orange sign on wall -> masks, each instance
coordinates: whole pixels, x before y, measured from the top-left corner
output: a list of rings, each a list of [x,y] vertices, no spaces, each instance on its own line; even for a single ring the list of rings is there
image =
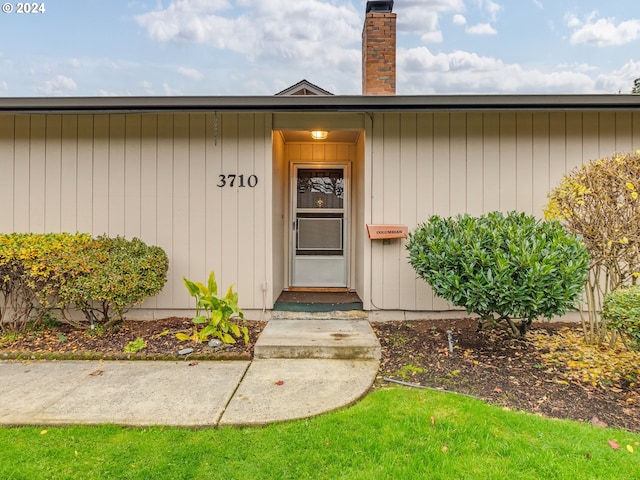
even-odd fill
[[[370,239],[383,239],[406,238],[408,231],[408,227],[403,225],[371,225],[367,224],[367,229],[368,235]]]

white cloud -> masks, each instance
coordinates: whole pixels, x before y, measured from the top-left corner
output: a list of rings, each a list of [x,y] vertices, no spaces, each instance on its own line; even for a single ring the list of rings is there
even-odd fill
[[[128,92],[125,94],[119,93],[121,92],[117,92],[101,89],[97,92],[99,96],[107,97],[120,96],[129,96],[132,95]]]
[[[261,58],[275,58],[289,62],[302,63],[315,68],[344,68],[353,58],[353,52],[344,45],[359,44],[362,29],[361,18],[351,4],[339,5],[319,0],[268,0],[257,2],[238,0],[236,9],[229,9],[229,2],[221,0],[174,0],[166,7],[136,17],[137,24],[145,28],[150,38],[157,41],[167,42],[198,43],[243,54],[252,61]],[[352,70],[357,69],[357,62]]]
[[[593,93],[596,89],[594,80],[586,74],[569,69],[551,72],[545,72],[532,68],[524,67],[518,64],[506,64],[497,58],[482,56],[468,52],[458,51],[448,54],[444,53],[432,54],[426,46],[407,50],[398,50],[398,85],[403,85],[401,94],[450,93],[471,94],[488,92],[510,94],[523,93],[527,94],[540,93]]]
[[[439,29],[438,31],[428,32],[421,35],[421,41],[425,43],[439,43],[443,41],[443,37],[442,33]]]
[[[406,0],[401,2],[396,2],[394,6],[394,11],[397,15],[397,30],[401,32],[417,34],[423,43],[439,43],[443,41],[443,35],[439,25],[440,15],[451,12],[460,12],[464,10],[465,6],[463,0]]]
[[[56,75],[53,79],[45,81],[40,87],[37,87],[37,91],[44,94],[49,95],[64,95],[69,93],[77,89],[77,85],[75,81],[71,78],[63,75]]]
[[[616,23],[615,19],[611,18],[597,18],[597,12],[593,12],[583,21],[573,15],[566,16],[566,22],[568,27],[574,30],[570,38],[570,42],[575,45],[582,44],[600,46],[618,46],[626,44],[636,40],[640,37],[640,19],[632,19]]]
[[[478,24],[467,28],[466,31],[468,34],[477,35],[494,35],[498,33],[491,25],[487,23],[482,24]]]
[[[593,72],[597,70],[595,66],[587,64],[567,63],[558,64],[555,68],[562,70],[566,70],[582,72]]]
[[[461,14],[457,14],[453,16],[453,23],[457,25],[464,25],[468,22],[467,21],[464,15]]]
[[[184,67],[179,67],[177,71],[181,75],[185,77],[190,78],[195,80],[199,80],[203,78],[204,76],[201,72],[196,69]]]
[[[170,87],[165,81],[162,86],[164,95],[169,96],[181,96],[182,92],[180,90]]]
[[[492,22],[496,22],[498,11],[502,10],[502,6],[495,2],[491,0],[475,0],[479,7],[486,12],[489,18]]]
[[[147,80],[141,80],[143,81],[139,82],[139,87],[144,91],[146,95],[154,95],[155,93],[152,82]]]
[[[0,91],[7,91],[8,89],[8,85],[6,81],[0,81]]]
[[[540,9],[544,9],[544,7],[541,1],[539,0],[532,0],[534,5],[538,8]]]
[[[600,75],[596,78],[596,86],[602,91],[613,93],[630,93],[633,87],[635,78],[640,78],[640,60],[636,62],[637,61],[630,60],[619,69]]]

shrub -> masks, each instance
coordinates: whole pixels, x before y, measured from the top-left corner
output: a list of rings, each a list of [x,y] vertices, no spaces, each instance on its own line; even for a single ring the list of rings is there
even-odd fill
[[[559,222],[538,221],[533,217],[513,212],[505,216],[498,211],[479,217],[459,214],[455,219],[432,216],[427,224],[419,225],[409,236],[407,247],[411,264],[419,276],[432,286],[435,293],[453,304],[479,316],[479,330],[487,322],[493,324],[504,320],[515,336],[524,335],[533,319],[563,314],[573,306],[583,286],[589,261],[586,249],[579,238],[566,232]]]
[[[217,338],[226,343],[236,343],[235,337],[243,337],[245,344],[249,343],[248,330],[246,326],[241,326],[231,320],[244,320],[244,314],[238,306],[238,296],[230,286],[225,297],[218,298],[218,289],[215,274],[211,271],[206,286],[200,282],[193,282],[185,278],[183,280],[189,292],[196,300],[196,317],[192,320],[194,324],[194,330],[192,334],[178,333],[177,338],[181,340],[193,340],[199,342],[205,341],[212,336]],[[199,331],[198,325],[206,325]]]
[[[559,185],[550,193],[545,215],[549,219],[556,219],[562,222],[568,231],[582,237],[590,254],[591,260],[586,292],[588,318],[583,320],[585,339],[590,343],[604,342],[607,336],[607,331],[599,317],[605,294],[623,285],[635,284],[640,273],[640,150],[632,153],[594,160],[577,168],[562,178]]]
[[[606,323],[607,328],[617,331],[629,346],[635,350],[640,350],[640,284],[631,286],[618,288],[605,296],[602,313],[602,317]]]
[[[66,306],[73,306],[82,312],[91,325],[97,321],[106,326],[122,320],[125,312],[148,297],[158,294],[165,284],[168,267],[168,257],[160,247],[148,246],[138,238],[130,240],[120,237],[111,238],[102,236],[97,238],[94,248],[84,250],[81,254],[82,264],[87,266],[87,274],[72,276],[60,288],[61,303]]]
[[[91,247],[92,238],[87,235],[73,235],[66,233],[58,234],[16,234],[0,235],[0,310],[0,328],[22,331],[29,322],[37,323],[50,312],[58,307],[58,293],[60,286],[66,279],[85,272],[80,259],[80,252]]]
[[[37,323],[48,314],[59,312],[63,320],[78,326],[85,322],[77,322],[69,310],[74,307],[82,311],[89,324],[99,321],[109,324],[122,318],[123,313],[133,305],[159,292],[165,283],[168,266],[167,256],[160,248],[147,246],[138,239],[128,241],[121,237],[111,238],[106,237],[92,238],[87,234],[18,234],[0,235],[0,329],[22,330],[29,322]]]

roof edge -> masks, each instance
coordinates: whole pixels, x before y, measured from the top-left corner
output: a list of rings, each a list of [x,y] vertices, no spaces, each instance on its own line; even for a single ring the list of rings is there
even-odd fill
[[[626,109],[640,110],[640,95],[625,94],[555,95],[444,95],[344,96],[340,95],[328,96],[195,96],[173,97],[8,97],[0,98],[0,112],[11,113],[95,113],[138,112],[260,111],[278,112],[283,111],[359,111],[364,112],[387,111],[437,111],[488,110],[612,110]]]

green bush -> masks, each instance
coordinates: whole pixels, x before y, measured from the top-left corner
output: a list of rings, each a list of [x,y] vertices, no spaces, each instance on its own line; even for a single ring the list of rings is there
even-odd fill
[[[16,234],[0,235],[0,329],[23,330],[28,323],[37,323],[48,314],[59,313],[63,320],[79,326],[85,322],[78,322],[70,310],[75,308],[83,312],[88,323],[93,324],[97,321],[108,324],[121,319],[124,312],[133,305],[159,292],[165,284],[168,265],[167,256],[161,248],[148,246],[138,239],[129,241],[120,237],[112,238],[104,237],[92,238],[88,234]]]
[[[453,304],[479,316],[479,329],[487,322],[494,324],[501,321],[506,321],[515,336],[524,335],[533,319],[561,315],[572,309],[583,288],[590,257],[580,239],[567,233],[560,223],[553,221],[541,221],[521,213],[512,212],[505,216],[497,211],[479,217],[460,215],[455,218],[432,216],[427,224],[422,224],[409,234],[408,249],[410,262],[419,276],[432,286],[435,293]]]
[[[96,321],[108,325],[123,319],[123,314],[133,306],[160,292],[166,282],[166,276],[168,268],[168,259],[166,254],[161,248],[147,245],[139,239],[127,240],[121,237],[110,238],[102,236],[97,238],[95,247],[82,252],[83,262],[89,268],[85,275],[77,275],[70,278],[61,287],[59,293],[63,306],[72,306],[84,313],[87,320],[92,324]]]
[[[640,285],[632,285],[634,286],[621,287],[607,294],[604,299],[603,309],[601,314],[606,323],[608,329],[617,331],[629,345],[633,350],[640,350]]]

